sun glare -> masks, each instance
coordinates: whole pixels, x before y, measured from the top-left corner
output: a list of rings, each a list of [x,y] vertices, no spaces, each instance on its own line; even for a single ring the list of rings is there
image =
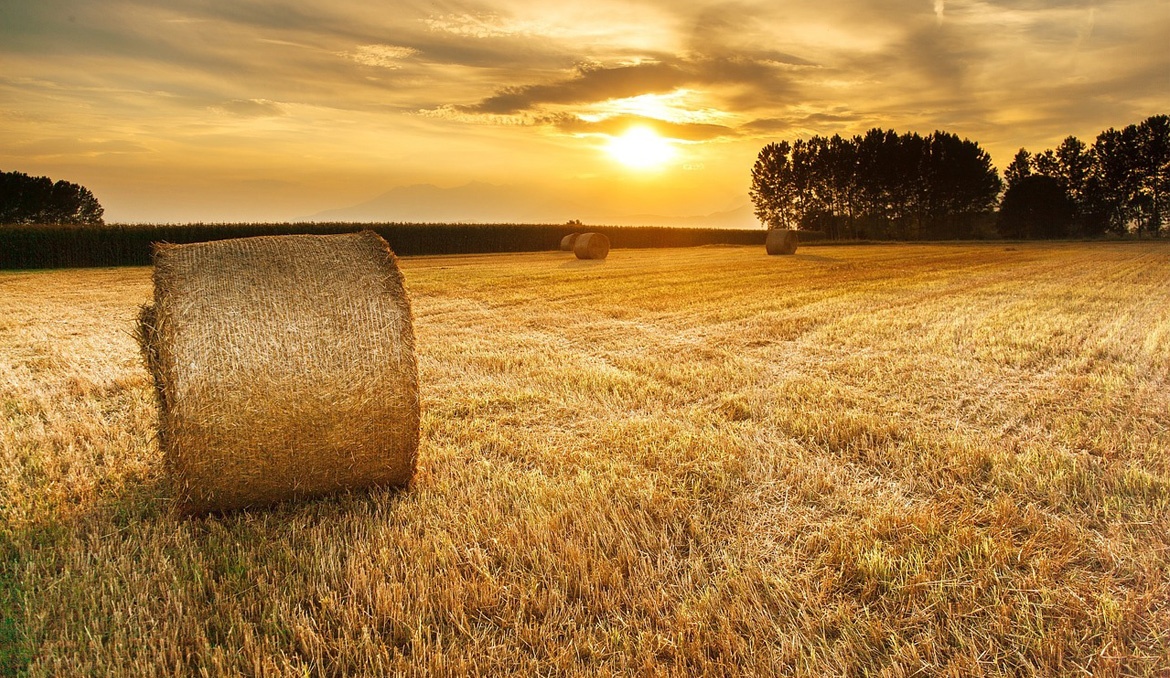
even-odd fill
[[[674,157],[676,151],[672,144],[647,127],[633,127],[620,136],[611,138],[607,150],[616,160],[629,167],[637,169],[651,169],[659,167]]]

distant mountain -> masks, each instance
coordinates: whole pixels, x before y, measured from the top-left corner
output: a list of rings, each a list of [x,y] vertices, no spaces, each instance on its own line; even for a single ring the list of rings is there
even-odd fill
[[[304,221],[365,222],[511,223],[563,223],[576,218],[587,224],[708,227],[723,228],[761,228],[748,204],[733,210],[693,216],[666,216],[649,214],[623,215],[599,213],[578,203],[547,195],[535,196],[530,189],[476,182],[461,186],[442,188],[428,183],[394,188],[371,200],[349,207],[324,211],[307,217]]]
[[[625,225],[644,225],[653,226],[751,229],[764,228],[755,216],[750,204],[746,204],[738,208],[731,210],[711,213],[699,216],[668,216],[645,214],[615,217],[610,221],[599,220],[599,223],[609,223]]]

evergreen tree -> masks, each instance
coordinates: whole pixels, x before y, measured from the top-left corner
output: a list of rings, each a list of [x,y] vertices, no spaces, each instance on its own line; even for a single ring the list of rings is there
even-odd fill
[[[789,229],[795,228],[799,217],[796,212],[795,195],[790,162],[791,146],[786,140],[778,143],[769,143],[761,149],[752,170],[752,182],[749,194],[754,206],[754,215],[770,229],[782,228]]]
[[[1008,189],[1015,185],[1022,179],[1031,175],[1031,154],[1024,148],[1020,148],[1017,152],[1012,161],[1005,169],[1004,176],[1004,180]]]

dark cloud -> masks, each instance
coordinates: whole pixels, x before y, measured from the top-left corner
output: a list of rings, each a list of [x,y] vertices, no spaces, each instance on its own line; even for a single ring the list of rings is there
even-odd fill
[[[750,89],[745,99],[758,103],[789,91],[790,72],[775,61],[732,56],[722,57],[691,56],[687,58],[665,57],[660,61],[610,67],[593,65],[579,68],[570,76],[548,84],[538,84],[505,88],[475,104],[457,107],[463,112],[488,114],[511,114],[537,111],[544,105],[585,104],[649,94],[664,94],[683,87],[698,86],[726,87],[739,85]]]
[[[592,122],[573,115],[565,114],[540,120],[541,123],[549,124],[566,133],[620,135],[634,127],[646,127],[655,131],[659,136],[685,141],[706,141],[736,137],[740,134],[734,129],[721,125],[705,123],[682,123],[670,122],[638,115],[618,115]]]
[[[687,69],[676,63],[643,63],[634,65],[613,67],[589,66],[579,67],[571,77],[550,84],[532,85],[506,88],[474,105],[458,107],[465,112],[492,114],[510,114],[530,111],[544,104],[573,104],[590,103],[613,98],[623,98],[646,94],[669,92],[690,82],[693,76]]]
[[[811,130],[818,134],[830,135],[844,129],[856,128],[861,121],[856,113],[845,108],[838,108],[802,115],[795,115],[788,117],[757,118],[738,128],[743,135],[771,135]]]

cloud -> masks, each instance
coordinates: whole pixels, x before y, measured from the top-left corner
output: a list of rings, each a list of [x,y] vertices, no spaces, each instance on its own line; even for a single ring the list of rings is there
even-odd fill
[[[774,136],[780,134],[803,136],[811,134],[832,134],[827,130],[841,130],[857,128],[861,121],[855,112],[846,107],[835,107],[837,108],[810,112],[797,110],[787,117],[758,118],[741,125],[739,129],[741,134],[749,136]]]
[[[580,66],[570,75],[550,83],[508,87],[474,104],[459,106],[460,110],[473,113],[511,114],[537,110],[549,104],[582,104],[649,94],[665,93],[683,87],[726,88],[730,86],[746,87],[748,92],[740,96],[746,101],[766,101],[789,90],[791,61],[781,62],[771,58],[718,56],[713,58],[700,55],[683,58],[661,56],[656,59],[630,65],[605,66],[594,64]]]
[[[284,107],[279,103],[265,99],[237,99],[222,102],[211,109],[238,116],[250,118],[277,117],[287,115]]]
[[[723,125],[704,123],[684,123],[670,122],[655,118],[630,114],[613,116],[594,121],[590,121],[571,114],[563,114],[539,121],[551,125],[564,133],[573,134],[601,134],[611,136],[618,136],[634,127],[645,127],[654,130],[659,136],[684,141],[707,141],[732,138],[740,135],[735,129]]]
[[[100,140],[60,137],[41,139],[21,144],[10,149],[10,153],[28,157],[42,158],[65,157],[96,157],[148,153],[152,150],[144,145],[133,141],[116,139]]]
[[[418,54],[418,50],[410,47],[382,44],[373,44],[369,45],[363,45],[350,52],[341,52],[339,55],[364,65],[392,69],[398,69],[402,67],[402,62]]]
[[[690,77],[686,70],[675,64],[656,62],[649,62],[633,65],[608,68],[594,65],[581,65],[573,76],[548,84],[508,87],[474,105],[460,106],[461,110],[472,113],[511,114],[534,110],[545,104],[576,104],[636,96],[642,94],[667,92],[688,83]]]
[[[458,36],[482,39],[487,38],[521,35],[544,34],[551,32],[551,28],[541,24],[510,21],[496,14],[459,13],[430,16],[423,20],[424,24],[433,31],[449,33]]]

